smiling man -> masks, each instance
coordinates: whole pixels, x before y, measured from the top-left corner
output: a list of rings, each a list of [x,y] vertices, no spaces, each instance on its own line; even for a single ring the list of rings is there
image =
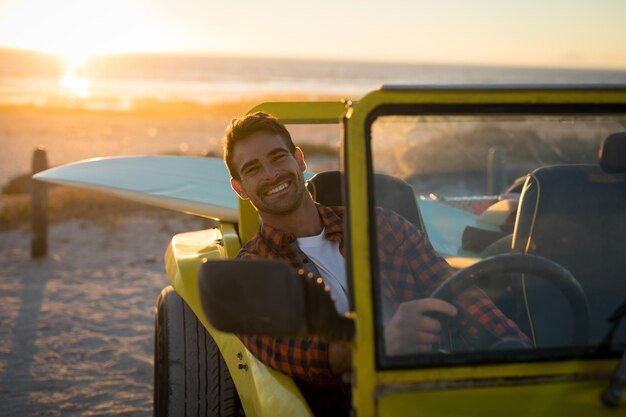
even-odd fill
[[[349,310],[345,269],[343,237],[343,207],[328,207],[316,204],[306,189],[303,175],[306,165],[302,151],[295,146],[287,129],[273,116],[259,112],[232,121],[226,130],[224,140],[224,159],[231,176],[231,185],[240,197],[250,200],[257,209],[262,222],[261,230],[240,250],[238,258],[262,258],[283,260],[297,269],[314,270],[329,287],[339,314]],[[377,208],[376,213],[378,240],[386,243],[381,250],[382,280],[388,288],[385,301],[392,313],[385,324],[385,348],[389,355],[431,352],[442,348],[442,327],[439,321],[427,313],[435,313],[450,317],[457,316],[457,308],[450,303],[428,297],[452,272],[445,260],[434,251],[427,238],[409,222],[391,210]],[[329,415],[329,411],[340,409],[346,412],[349,408],[349,391],[341,383],[340,375],[351,369],[351,348],[347,345],[329,342],[316,337],[300,338],[279,338],[250,335],[241,335],[243,343],[262,362],[288,375],[292,376],[317,414]],[[470,327],[472,319],[499,336],[526,339],[514,323],[507,319],[481,291],[468,291],[461,302],[464,314],[460,321],[461,326]],[[385,251],[384,247],[395,249]]]
[[[302,151],[293,144],[287,130],[279,124],[271,131],[266,125],[273,126],[274,120],[262,117],[258,119],[244,119],[240,124],[232,123],[226,135],[233,137],[237,134],[243,138],[238,141],[232,140],[230,149],[226,154],[226,160],[231,176],[231,185],[238,195],[245,199],[249,199],[257,209],[264,224],[279,226],[283,230],[290,230],[299,235],[306,235],[311,231],[320,231],[322,226],[314,203],[305,189],[303,173],[306,168]],[[247,134],[246,128],[263,128]],[[307,218],[308,222],[301,221]]]

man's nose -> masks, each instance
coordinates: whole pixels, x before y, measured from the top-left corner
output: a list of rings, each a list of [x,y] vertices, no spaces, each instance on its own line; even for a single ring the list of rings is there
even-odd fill
[[[273,179],[277,176],[279,171],[275,165],[271,164],[264,164],[264,173],[266,178],[269,179]]]

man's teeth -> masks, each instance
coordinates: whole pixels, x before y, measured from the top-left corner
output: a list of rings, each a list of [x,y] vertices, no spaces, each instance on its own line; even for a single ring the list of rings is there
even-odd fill
[[[273,188],[266,193],[269,195],[271,195],[281,191],[288,187],[288,185],[287,183],[283,183]]]

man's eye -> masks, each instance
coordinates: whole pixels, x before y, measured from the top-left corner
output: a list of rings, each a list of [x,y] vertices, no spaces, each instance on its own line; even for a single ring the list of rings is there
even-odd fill
[[[280,161],[284,159],[285,159],[286,155],[287,154],[279,154],[274,157],[274,161]]]
[[[246,176],[251,176],[256,174],[259,170],[259,168],[257,167],[252,167],[243,171],[243,175]]]

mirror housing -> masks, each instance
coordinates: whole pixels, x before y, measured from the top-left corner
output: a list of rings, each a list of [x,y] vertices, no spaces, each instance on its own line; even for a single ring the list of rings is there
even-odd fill
[[[354,323],[352,319],[341,315],[337,312],[328,288],[319,277],[306,277],[298,273],[286,263],[275,260],[257,259],[259,260],[211,260],[202,264],[199,273],[199,292],[203,311],[211,325],[222,331],[244,335],[275,336],[294,337],[317,336],[334,341],[344,341],[351,340],[354,334]]]

